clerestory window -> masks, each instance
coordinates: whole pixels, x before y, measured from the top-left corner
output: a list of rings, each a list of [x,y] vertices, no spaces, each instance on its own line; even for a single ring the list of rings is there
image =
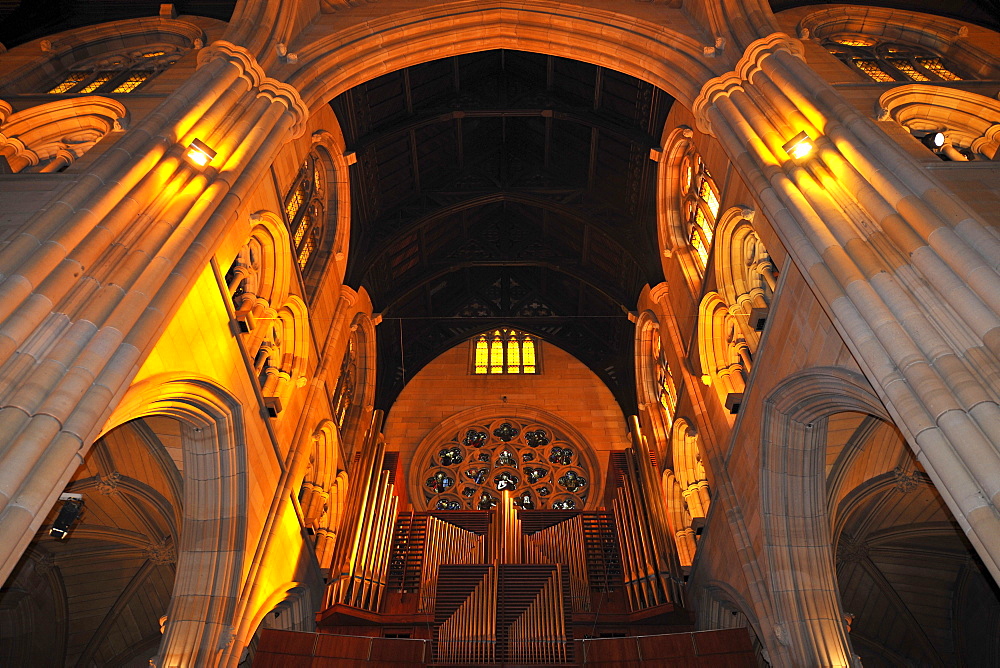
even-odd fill
[[[872,81],[889,83],[902,81],[923,82],[958,81],[966,78],[945,62],[940,55],[925,48],[897,43],[881,41],[869,36],[859,35],[848,35],[831,38],[824,41],[824,46],[835,56],[854,70],[863,74]]]
[[[135,49],[103,55],[99,58],[88,60],[73,66],[64,76],[47,90],[47,94],[124,94],[133,92],[166,68],[173,64],[184,54],[178,46],[163,44],[139,49]]]
[[[539,374],[539,338],[511,328],[499,328],[474,338],[472,342],[473,374]]]
[[[720,207],[717,187],[708,170],[697,151],[691,147],[682,160],[680,184],[681,190],[682,213],[686,222],[687,240],[693,250],[700,268],[703,273],[708,261]]]
[[[323,239],[326,216],[326,171],[322,161],[314,151],[305,160],[285,200],[285,218],[292,236],[292,242],[297,263],[301,271],[305,274]]]

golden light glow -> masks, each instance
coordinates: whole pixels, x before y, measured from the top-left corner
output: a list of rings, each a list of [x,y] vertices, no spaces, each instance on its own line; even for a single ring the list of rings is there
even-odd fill
[[[200,167],[208,165],[216,155],[216,152],[199,139],[194,139],[189,146],[186,156],[192,163]]]
[[[783,149],[795,160],[799,160],[803,159],[811,154],[814,148],[813,140],[803,131],[798,134],[789,141],[783,145]]]

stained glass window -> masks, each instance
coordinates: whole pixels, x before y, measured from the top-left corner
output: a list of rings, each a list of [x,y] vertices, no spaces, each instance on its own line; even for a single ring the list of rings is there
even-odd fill
[[[850,67],[863,74],[872,81],[883,83],[913,81],[917,82],[956,81],[964,78],[945,65],[941,57],[925,48],[906,44],[882,42],[872,36],[846,35],[827,39],[824,44],[831,53]]]
[[[668,426],[672,423],[675,413],[677,401],[677,393],[658,328],[652,328],[651,333],[651,347],[650,362],[652,366],[656,397],[658,402],[662,408]]]
[[[314,257],[324,235],[326,170],[320,157],[314,152],[307,157],[286,197],[284,207],[286,222],[291,233],[291,239],[297,265],[304,274],[308,268],[310,262]]]
[[[687,227],[687,240],[694,253],[699,270],[703,271],[708,262],[717,218],[720,208],[720,203],[716,186],[707,168],[696,151],[691,147],[683,158],[681,187],[682,209]]]
[[[57,83],[47,90],[47,94],[81,94],[104,93],[121,94],[133,92],[158,73],[178,60],[183,54],[182,50],[174,46],[143,50],[121,51],[103,55],[99,58],[79,63]]]
[[[501,328],[478,336],[472,341],[473,374],[539,374],[537,359],[537,338],[529,334],[508,328]]]
[[[495,506],[503,492],[513,493],[515,505],[528,509],[581,509],[585,506],[591,486],[590,474],[577,445],[567,441],[561,433],[550,426],[504,416],[491,422],[467,425],[456,431],[455,437],[433,448],[427,461],[422,487],[428,508],[441,509],[487,509]]]

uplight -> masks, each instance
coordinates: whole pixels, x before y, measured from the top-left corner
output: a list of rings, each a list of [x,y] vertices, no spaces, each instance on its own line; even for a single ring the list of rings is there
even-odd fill
[[[783,149],[795,160],[799,160],[808,156],[814,150],[814,143],[805,131],[799,133],[783,145]]]
[[[922,137],[921,141],[924,145],[932,150],[934,150],[942,148],[945,142],[945,137],[943,133],[938,131],[929,132]]]
[[[200,167],[204,167],[210,163],[217,153],[203,142],[198,139],[193,139],[188,148],[187,157],[191,162]]]

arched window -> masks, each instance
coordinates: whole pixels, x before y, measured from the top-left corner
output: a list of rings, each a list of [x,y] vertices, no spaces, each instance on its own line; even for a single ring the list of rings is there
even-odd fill
[[[699,154],[692,146],[685,153],[680,166],[680,195],[682,216],[686,224],[687,241],[691,248],[702,272],[707,264],[712,243],[720,206],[717,187]]]
[[[651,348],[650,361],[652,368],[656,398],[664,413],[666,425],[669,427],[673,420],[677,403],[677,394],[671,371],[666,356],[666,352],[663,346],[658,327],[653,329],[651,339]]]
[[[357,360],[358,338],[357,331],[354,331],[348,341],[348,346],[344,356],[338,381],[332,402],[334,420],[341,432],[343,431],[348,411],[354,403],[354,398],[357,382]]]
[[[133,92],[162,71],[173,64],[183,55],[184,51],[179,46],[168,44],[156,44],[141,48],[118,51],[73,65],[60,79],[52,83],[46,93],[51,94],[123,94]]]
[[[472,342],[473,374],[539,374],[539,341],[537,337],[514,329],[500,328],[476,337]]]
[[[958,81],[969,78],[958,73],[953,66],[947,65],[939,54],[922,47],[882,40],[868,35],[839,35],[824,40],[823,45],[840,60],[869,79],[878,82],[912,81],[917,82]]]
[[[308,155],[285,199],[284,209],[286,221],[291,233],[293,249],[299,269],[305,274],[324,238],[326,215],[327,179],[325,166],[315,151]]]
[[[488,422],[474,422],[463,425],[452,437],[437,443],[431,450],[421,482],[427,507],[435,510],[488,509],[497,504],[503,492],[511,492],[515,505],[525,509],[582,510],[591,492],[591,475],[586,458],[580,447],[550,425],[509,417],[501,417]]]

